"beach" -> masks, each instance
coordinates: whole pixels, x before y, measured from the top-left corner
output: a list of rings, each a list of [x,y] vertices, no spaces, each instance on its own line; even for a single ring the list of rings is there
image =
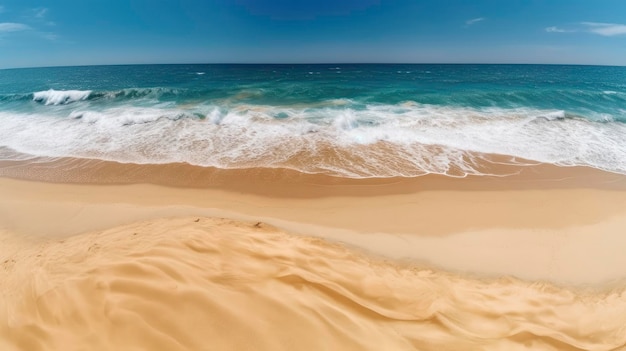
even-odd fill
[[[1,239],[0,347],[5,350],[139,349],[168,350],[406,349],[527,350],[616,350],[626,346],[626,280],[623,230],[626,226],[626,181],[624,176],[583,167],[539,165],[518,167],[510,177],[466,177],[427,176],[411,178],[349,179],[272,169],[220,170],[184,165],[135,165],[67,159],[43,159],[36,162],[4,162],[2,168],[0,209]]]
[[[87,350],[620,350],[626,349],[626,143],[624,68],[607,66],[432,64],[184,64],[28,68],[0,70],[0,351]]]

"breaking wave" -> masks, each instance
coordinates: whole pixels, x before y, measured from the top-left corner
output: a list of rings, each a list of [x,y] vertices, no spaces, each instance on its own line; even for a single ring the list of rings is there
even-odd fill
[[[64,90],[60,91],[51,89],[50,90],[37,92],[33,93],[33,99],[34,101],[43,103],[45,105],[61,105],[83,100],[87,99],[91,93],[88,89],[87,91],[75,90]]]
[[[44,113],[18,113],[0,112],[0,145],[23,153],[40,156],[92,158],[128,163],[155,164],[182,162],[200,166],[227,168],[267,167],[294,169],[309,173],[322,173],[351,178],[413,176],[431,173],[458,176],[482,173],[476,166],[481,163],[480,154],[497,154],[566,166],[583,165],[626,175],[626,124],[605,119],[590,120],[559,110],[545,110],[529,108],[471,108],[420,104],[410,101],[397,104],[358,104],[348,99],[334,99],[313,105],[289,106],[202,103],[185,105],[169,104],[142,106],[123,105],[97,109],[93,108],[62,110],[55,115]],[[49,94],[48,103],[67,103],[68,99]],[[80,100],[88,92],[64,94]]]

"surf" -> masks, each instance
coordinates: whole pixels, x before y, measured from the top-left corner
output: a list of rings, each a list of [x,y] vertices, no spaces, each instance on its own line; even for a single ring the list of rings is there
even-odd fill
[[[62,90],[60,91],[51,89],[46,91],[41,91],[33,93],[33,101],[42,103],[45,105],[60,105],[67,104],[78,101],[85,100],[89,97],[92,91],[88,90],[87,91],[73,90]]]
[[[244,104],[218,105],[202,103],[184,105],[140,106],[126,105],[97,109],[81,108],[44,113],[14,113],[0,112],[0,146],[30,155],[50,157],[72,157],[142,164],[187,163],[199,166],[232,169],[255,167],[295,169],[307,173],[318,173],[355,178],[410,176],[437,174],[459,176],[483,174],[476,167],[478,155],[499,155],[565,166],[587,166],[626,175],[626,148],[621,141],[626,133],[626,125],[618,122],[596,122],[558,110],[484,108],[480,109],[430,105],[408,102],[391,105],[374,104],[356,107],[332,101],[315,107],[264,106]]]

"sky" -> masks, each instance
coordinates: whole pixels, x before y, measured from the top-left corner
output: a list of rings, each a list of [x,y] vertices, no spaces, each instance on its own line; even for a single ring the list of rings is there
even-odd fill
[[[0,0],[0,68],[110,64],[183,63],[532,63],[626,65],[626,0],[314,0]]]

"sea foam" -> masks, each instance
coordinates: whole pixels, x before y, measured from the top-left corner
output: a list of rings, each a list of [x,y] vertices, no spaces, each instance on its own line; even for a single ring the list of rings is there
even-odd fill
[[[97,110],[75,110],[64,115],[0,113],[0,145],[29,155],[91,158],[130,163],[157,164],[180,162],[222,168],[238,168],[259,167],[290,168],[309,173],[323,173],[352,178],[410,176],[432,173],[459,176],[483,173],[476,167],[482,154],[497,154],[566,166],[583,165],[626,174],[626,145],[622,142],[626,132],[626,125],[618,122],[596,122],[580,118],[571,118],[563,111],[526,108],[474,108],[428,105],[408,101],[400,104],[372,104],[360,109],[342,105],[322,104],[318,108],[236,104],[232,106],[201,104],[186,108],[167,105],[160,107],[121,106]]]
[[[93,91],[88,90],[84,91],[78,90],[57,90],[49,89],[51,90],[37,92],[33,93],[33,100],[35,101],[44,103],[46,105],[59,105],[66,104],[78,101],[87,99],[92,92]]]

